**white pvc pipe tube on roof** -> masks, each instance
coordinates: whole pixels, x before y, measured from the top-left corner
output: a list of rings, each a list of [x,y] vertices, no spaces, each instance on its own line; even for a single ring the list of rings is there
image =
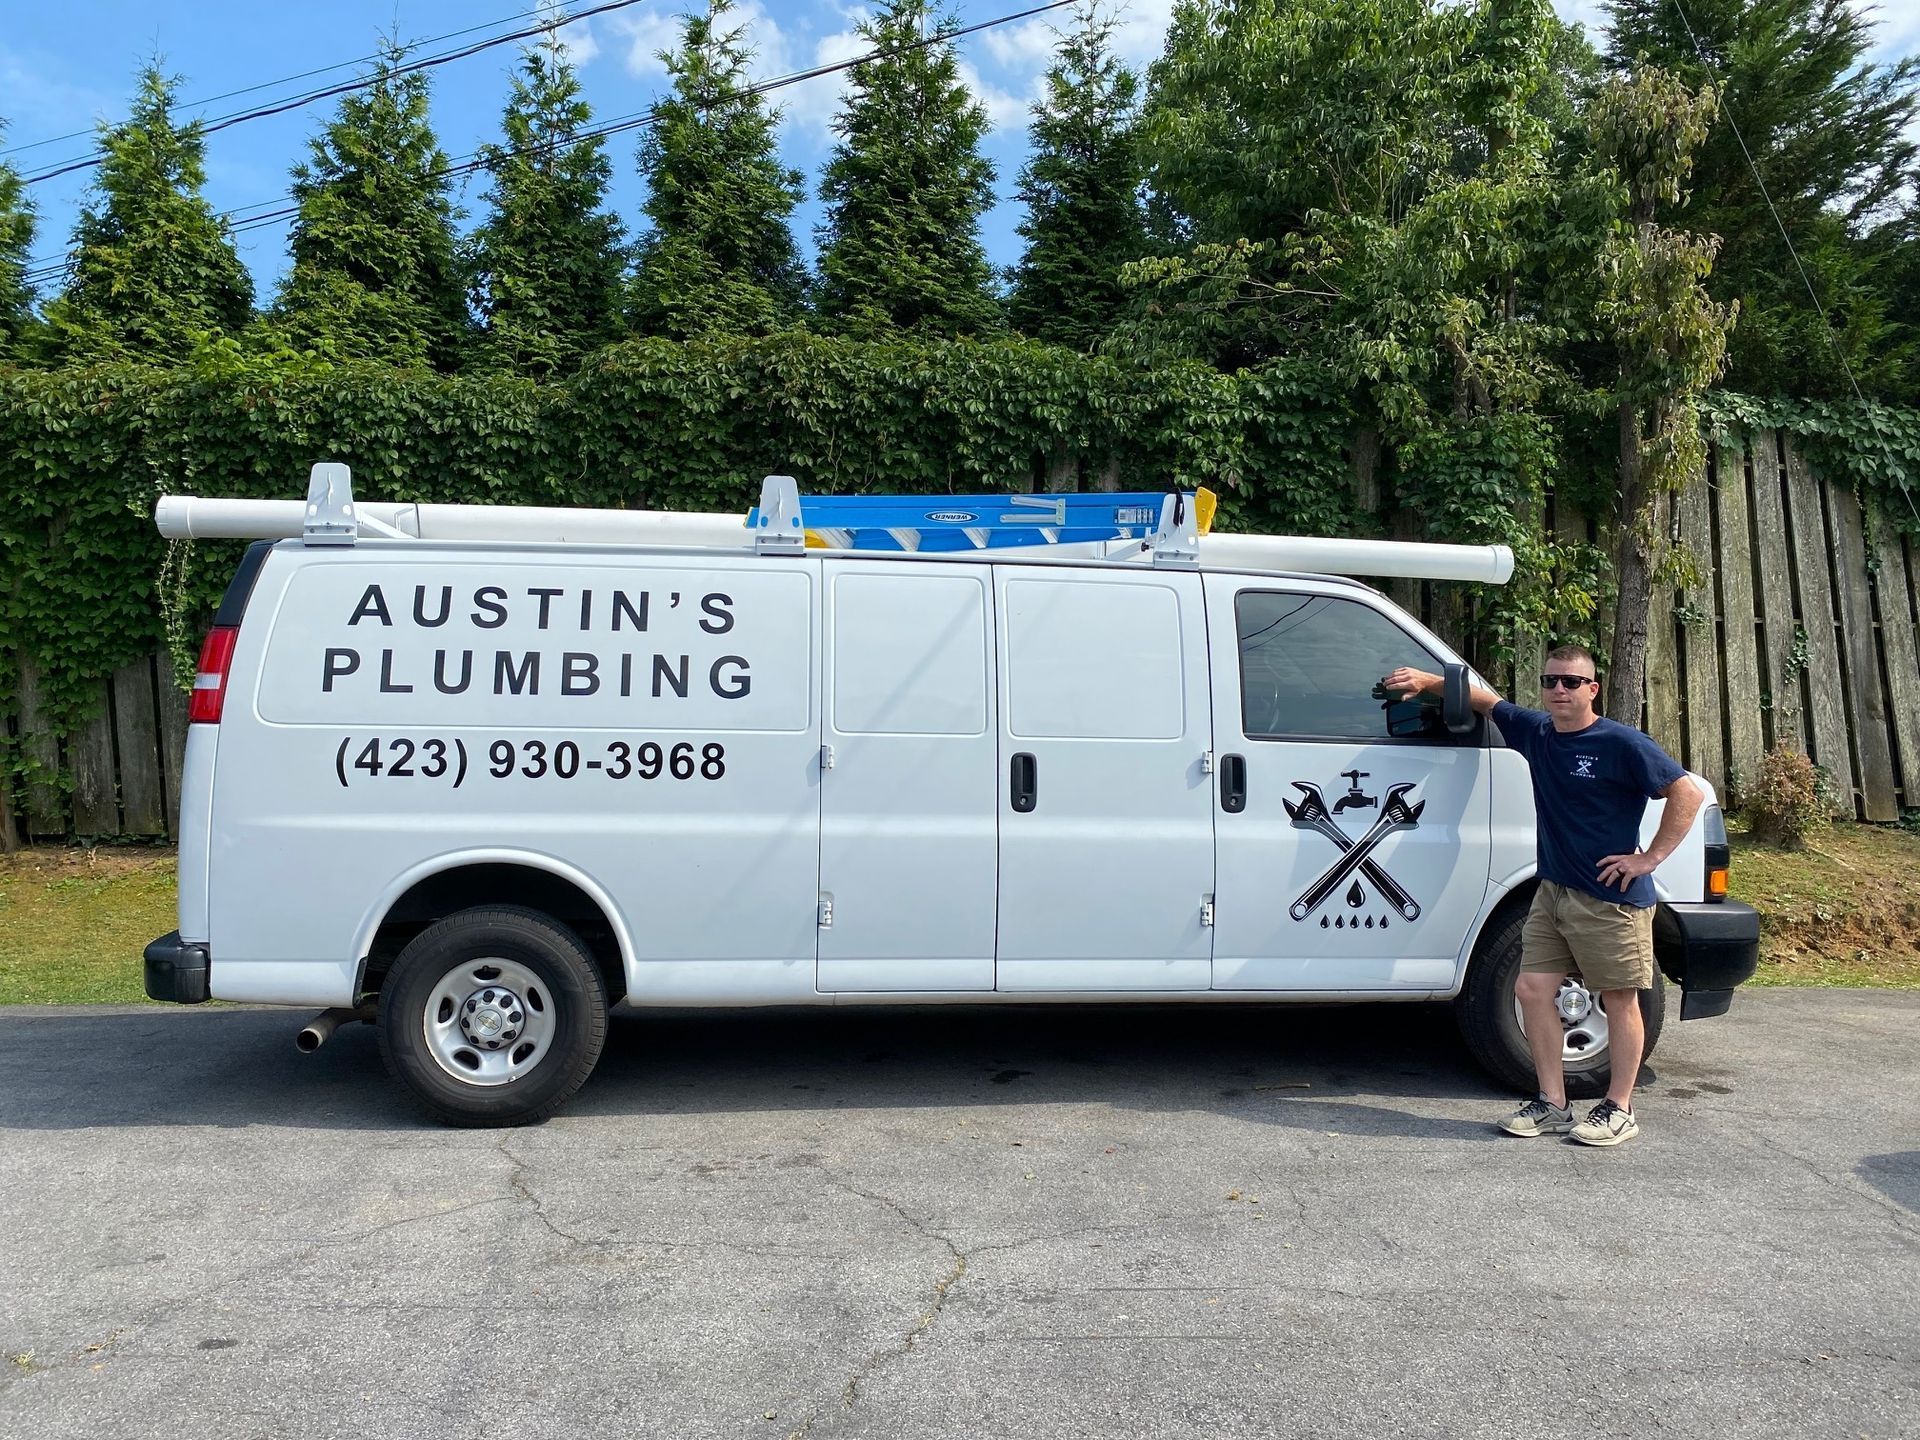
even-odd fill
[[[411,537],[446,540],[748,548],[753,542],[742,515],[552,507],[411,504],[356,501],[359,516]],[[1214,533],[1199,539],[1201,565],[1211,569],[1273,570],[1372,577],[1505,583],[1512,575],[1515,560],[1509,547],[1453,545],[1421,542]],[[156,505],[156,525],[167,538],[299,539],[307,516],[305,502],[163,495]],[[1039,550],[976,553],[1007,559],[1049,553]]]

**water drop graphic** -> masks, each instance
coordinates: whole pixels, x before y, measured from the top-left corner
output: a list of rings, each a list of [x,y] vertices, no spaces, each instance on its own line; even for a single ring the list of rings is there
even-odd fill
[[[1368,916],[1365,922],[1365,928],[1374,928],[1374,917]]]
[[[1329,918],[1323,914],[1320,924],[1321,928],[1328,928],[1330,923]]]
[[[1345,928],[1345,916],[1336,917],[1335,928]]]

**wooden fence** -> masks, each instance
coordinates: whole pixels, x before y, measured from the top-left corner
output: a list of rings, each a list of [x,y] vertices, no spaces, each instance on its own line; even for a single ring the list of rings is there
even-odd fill
[[[1704,473],[1672,500],[1667,521],[1696,557],[1701,582],[1690,591],[1655,593],[1644,724],[1662,745],[1726,794],[1755,768],[1766,748],[1783,739],[1808,753],[1831,776],[1838,807],[1868,821],[1895,821],[1903,808],[1920,808],[1920,546],[1896,533],[1885,515],[1864,512],[1855,494],[1815,476],[1785,434],[1759,431],[1748,444],[1716,446]],[[2,718],[49,776],[66,765],[72,792],[44,781],[0,798],[0,843],[74,836],[172,837],[177,831],[187,704],[165,655],[128,665],[100,684],[99,711],[78,733],[57,740],[44,734],[31,666],[23,666],[19,714]],[[1445,588],[1396,581],[1394,597],[1451,640],[1458,640],[1464,619]],[[1598,538],[1596,519],[1550,505],[1547,522],[1556,533]],[[1497,678],[1527,703],[1545,646]]]

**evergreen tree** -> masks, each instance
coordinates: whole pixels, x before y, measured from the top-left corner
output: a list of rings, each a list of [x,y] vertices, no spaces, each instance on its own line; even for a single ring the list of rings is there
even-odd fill
[[[733,0],[709,0],[704,13],[686,16],[678,49],[661,54],[673,78],[673,97],[657,106],[657,118],[641,145],[637,162],[649,189],[644,208],[651,227],[640,243],[629,293],[629,324],[636,333],[683,337],[699,333],[761,334],[799,321],[805,294],[805,274],[788,222],[803,193],[801,175],[779,164],[774,133],[777,116],[750,90],[740,29],[722,28]]]
[[[35,216],[17,171],[0,160],[0,361],[17,360],[24,356],[36,322],[33,314],[34,292],[26,277],[31,246],[35,229]],[[7,122],[0,120],[0,137],[4,137]]]
[[[855,336],[877,336],[896,330],[953,335],[995,330],[1003,321],[978,226],[993,201],[993,167],[978,151],[989,121],[959,80],[956,54],[949,39],[928,39],[930,0],[890,0],[885,9],[858,29],[875,54],[850,68],[852,94],[833,125],[839,141],[823,176],[821,195],[828,213],[820,235],[818,308],[826,327]]]
[[[457,216],[444,175],[449,166],[429,124],[429,84],[424,72],[395,73],[403,51],[389,48],[369,88],[345,96],[335,119],[311,143],[311,161],[294,168],[293,196],[299,204],[290,242],[293,264],[274,307],[273,324],[290,343],[334,356],[454,369],[459,362],[471,328],[453,228]]]
[[[622,226],[604,207],[612,171],[600,137],[578,138],[592,116],[576,77],[552,31],[543,47],[528,50],[503,119],[506,144],[485,147],[480,155],[492,176],[490,215],[472,238],[476,306],[485,321],[484,350],[491,365],[544,378],[570,371],[586,353],[617,338]]]
[[[1028,247],[1013,274],[1008,316],[1015,330],[1086,351],[1105,335],[1122,308],[1121,267],[1147,253],[1147,233],[1140,191],[1142,176],[1131,131],[1139,80],[1109,50],[1114,23],[1090,4],[1076,13],[1074,31],[1064,38],[1047,78],[1047,99],[1033,107],[1032,157],[1021,174],[1018,194],[1030,212],[1018,228]]]
[[[1740,323],[1731,340],[1729,386],[1758,393],[1851,394],[1834,347],[1836,340],[1863,386],[1889,394],[1915,366],[1909,344],[1892,333],[1884,314],[1887,301],[1861,238],[1898,200],[1914,165],[1920,59],[1870,66],[1875,24],[1868,9],[1843,0],[1687,0],[1684,16],[1672,0],[1608,0],[1614,25],[1609,60],[1619,70],[1635,69],[1641,56],[1697,87],[1710,82],[1721,91],[1722,118],[1695,154],[1690,226],[1724,241],[1709,288],[1718,301],[1740,300]],[[1833,327],[1824,328],[1768,203],[1770,197]]]
[[[142,72],[132,112],[124,124],[100,127],[102,159],[72,237],[72,273],[65,292],[47,307],[48,342],[56,358],[75,361],[137,360],[168,364],[184,358],[201,339],[240,330],[251,318],[253,286],[224,226],[199,191],[205,181],[203,136],[198,123],[176,128],[169,116],[178,81],[150,65]]]

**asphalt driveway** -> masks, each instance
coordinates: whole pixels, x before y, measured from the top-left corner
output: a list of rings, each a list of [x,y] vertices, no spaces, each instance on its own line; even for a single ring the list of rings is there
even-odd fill
[[[1920,994],[1750,991],[1726,1018],[1670,1027],[1639,1105],[1643,1136],[1614,1152],[1498,1136],[1488,1123],[1512,1104],[1463,1059],[1444,1008],[875,1011],[682,1015],[617,1023],[602,1068],[565,1114],[533,1131],[453,1132],[419,1122],[382,1072],[370,1028],[353,1026],[309,1058],[291,1044],[301,1014],[243,1009],[0,1010],[0,1437],[77,1437],[1010,1437],[1913,1436],[1920,1425]]]

